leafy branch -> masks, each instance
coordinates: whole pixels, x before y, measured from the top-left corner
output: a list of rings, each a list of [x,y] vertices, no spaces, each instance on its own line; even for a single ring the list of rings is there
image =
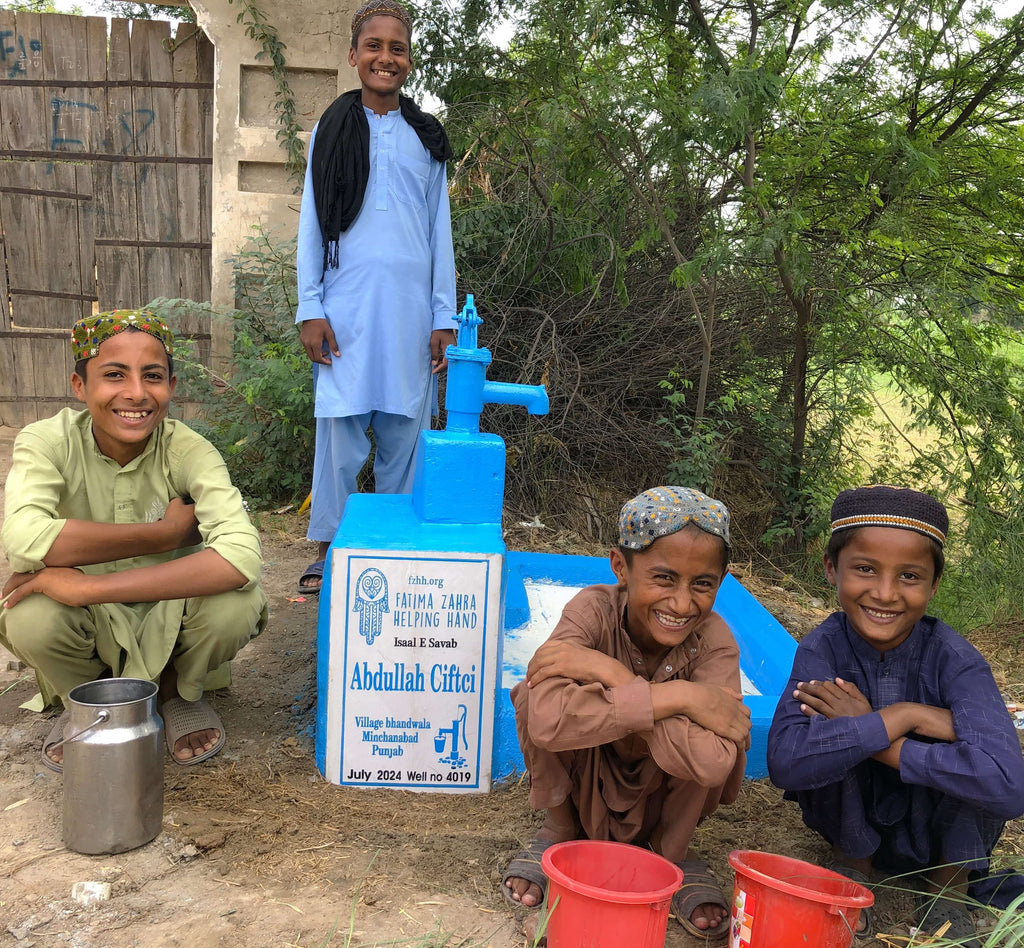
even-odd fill
[[[240,10],[235,21],[245,25],[246,34],[260,45],[261,49],[256,55],[256,60],[269,59],[271,75],[275,86],[274,108],[279,126],[276,136],[287,154],[285,166],[298,189],[303,183],[305,172],[305,147],[299,134],[302,130],[297,118],[298,113],[294,94],[288,82],[284,53],[286,46],[280,39],[277,28],[268,20],[264,11],[251,0],[237,0]],[[229,0],[229,4],[237,1]]]

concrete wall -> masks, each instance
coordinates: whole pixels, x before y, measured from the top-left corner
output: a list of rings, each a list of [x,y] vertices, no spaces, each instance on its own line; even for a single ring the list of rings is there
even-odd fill
[[[230,260],[258,225],[285,238],[296,234],[300,194],[285,168],[285,151],[275,136],[279,128],[274,109],[274,85],[268,64],[257,56],[261,47],[246,34],[246,25],[237,21],[242,8],[225,0],[190,0],[199,25],[215,45],[211,304],[217,309],[229,309],[235,305]],[[283,43],[289,84],[297,101],[306,147],[309,133],[325,107],[339,94],[359,84],[355,71],[347,63],[351,17],[359,0],[325,5],[314,0],[255,0]],[[214,368],[226,368],[231,340],[215,326],[213,344]]]

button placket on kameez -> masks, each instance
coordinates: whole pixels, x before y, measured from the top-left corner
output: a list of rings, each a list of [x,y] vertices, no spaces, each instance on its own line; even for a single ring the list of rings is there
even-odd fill
[[[382,116],[375,115],[370,125],[371,134],[375,140],[376,151],[374,197],[376,210],[388,211],[388,191],[390,171],[394,159],[395,143],[394,145],[395,114],[390,113]]]

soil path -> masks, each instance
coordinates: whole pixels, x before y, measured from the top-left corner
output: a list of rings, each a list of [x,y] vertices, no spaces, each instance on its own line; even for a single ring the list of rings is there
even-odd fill
[[[104,946],[360,946],[391,945],[507,948],[524,943],[499,892],[500,872],[540,822],[528,806],[525,779],[507,784],[482,797],[341,788],[325,784],[313,764],[313,730],[316,600],[296,601],[295,581],[313,553],[295,516],[260,516],[266,566],[264,580],[272,611],[271,625],[235,660],[233,687],[212,697],[229,737],[224,752],[194,769],[166,762],[163,831],[151,844],[117,856],[88,857],[68,851],[61,842],[62,778],[41,765],[39,751],[51,721],[18,707],[35,693],[33,677],[0,651],[0,945],[93,948]],[[727,853],[733,849],[763,849],[815,861],[825,858],[823,842],[804,830],[794,807],[765,781],[747,782],[737,803],[721,809],[698,830],[696,845],[731,892]],[[910,899],[898,893],[879,898],[887,931],[906,931]],[[89,906],[72,897],[72,888],[79,882],[109,883],[110,898]],[[666,948],[689,948],[701,944],[670,920]],[[5,479],[15,430],[0,428],[0,486]],[[0,559],[0,585],[10,574]]]

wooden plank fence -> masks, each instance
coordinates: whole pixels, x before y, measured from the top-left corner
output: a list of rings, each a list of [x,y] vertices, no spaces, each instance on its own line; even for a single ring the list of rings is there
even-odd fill
[[[173,36],[169,22],[111,20],[109,37],[106,18],[0,11],[0,251],[0,424],[21,425],[52,414],[63,404],[72,404],[68,331],[74,321],[94,311],[138,307],[159,296],[209,301],[210,284],[213,69],[213,46],[194,24],[180,24]],[[206,318],[175,329],[200,341],[200,356],[208,362],[210,327]]]

